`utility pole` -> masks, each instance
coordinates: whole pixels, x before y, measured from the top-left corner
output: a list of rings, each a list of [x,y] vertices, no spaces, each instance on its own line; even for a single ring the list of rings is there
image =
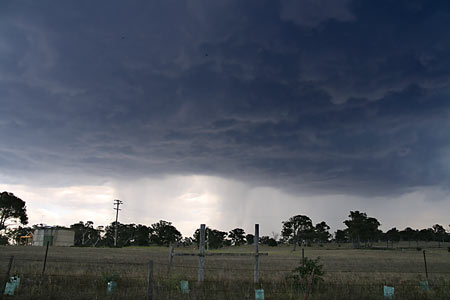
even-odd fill
[[[119,208],[121,204],[123,204],[124,203],[120,200],[116,199],[115,201],[114,199],[114,205],[117,207],[114,207],[114,210],[116,210],[116,214],[115,229],[114,246],[115,247],[117,246],[118,228],[118,216],[119,212],[121,209]]]

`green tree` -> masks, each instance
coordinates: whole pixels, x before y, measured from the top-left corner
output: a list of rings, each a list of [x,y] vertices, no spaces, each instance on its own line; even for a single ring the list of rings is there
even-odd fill
[[[387,231],[384,236],[388,247],[388,242],[391,241],[393,248],[393,243],[399,241],[401,237],[400,232],[394,227]]]
[[[325,221],[323,221],[315,225],[314,231],[315,239],[320,243],[328,242],[331,236],[331,235],[329,232],[330,227],[327,225]]]
[[[232,245],[239,246],[244,244],[245,242],[245,232],[243,229],[239,228],[235,228],[229,232],[228,236],[231,240]]]
[[[159,245],[164,245],[168,246],[169,244],[181,241],[182,237],[181,233],[173,226],[171,222],[160,220],[160,221],[151,225],[152,233],[150,239],[151,243]]]
[[[28,224],[28,219],[26,209],[25,202],[21,199],[17,197],[12,193],[11,193],[5,191],[0,194],[0,231],[5,230],[9,226],[5,223],[8,221],[19,222],[24,225]]]
[[[335,239],[338,244],[341,243],[347,243],[349,240],[348,233],[348,229],[343,230],[339,230],[339,228],[335,233]]]
[[[414,238],[416,242],[416,246],[418,249],[419,245],[419,241],[421,237],[421,235],[420,230],[416,229],[415,231],[414,229]]]
[[[182,246],[184,247],[188,247],[194,244],[193,238],[189,237],[184,237],[181,242]]]
[[[267,245],[273,247],[278,246],[278,242],[273,238],[268,236],[261,236],[259,240],[259,243],[262,245]]]
[[[283,239],[289,242],[293,242],[293,251],[295,251],[298,244],[305,241],[310,241],[311,238],[314,231],[314,226],[313,228],[312,220],[308,217],[304,215],[297,215],[292,217],[287,221],[282,222],[283,226],[281,233]]]
[[[419,231],[419,239],[426,242],[433,241],[434,239],[434,230],[431,228],[427,228]]]
[[[151,236],[153,231],[152,228],[149,227],[145,225],[138,224],[135,228],[135,232],[134,239],[131,244],[134,246],[148,246],[150,243]]]
[[[439,225],[440,224],[436,224],[432,227],[433,229],[435,238],[438,242],[438,246],[440,249],[441,243],[442,241],[443,243],[446,236],[446,232],[443,226]]]
[[[205,230],[205,235],[206,233],[205,240],[206,244],[205,247],[208,248],[213,249],[217,249],[227,245],[228,241],[230,243],[232,242],[226,240],[227,233],[225,232],[207,227]],[[198,229],[194,232],[193,239],[194,243],[198,245],[199,247],[200,241],[200,230]]]
[[[91,221],[87,221],[85,224],[82,220],[80,222],[70,225],[70,227],[75,233],[75,238],[74,245],[83,247],[84,246],[93,246],[99,241],[100,237],[100,233],[98,230],[94,229],[93,224],[95,224]]]
[[[136,230],[136,224],[125,224],[118,222],[117,226],[118,230],[117,241],[117,246],[120,247],[131,246],[135,238]],[[101,242],[101,245],[110,247],[114,247],[115,225],[115,220],[110,225],[106,226],[105,230],[105,234]]]
[[[211,230],[207,230],[207,235],[206,240],[207,238],[207,243],[211,249],[215,249],[223,247],[226,243],[226,237],[227,233],[219,230],[213,229]]]
[[[365,223],[364,230],[364,237],[367,244],[368,242],[370,246],[372,246],[372,242],[376,240],[379,240],[381,235],[382,231],[378,229],[380,225],[381,225],[377,219],[372,217],[368,217]]]
[[[100,243],[100,246],[112,247],[114,246],[115,226],[116,222],[112,222],[109,226],[108,224],[104,229],[104,235]],[[118,229],[117,244],[118,248],[119,247],[123,246],[122,239],[123,241],[122,234],[122,225],[119,221],[117,224]]]
[[[254,243],[254,235],[252,234],[247,234],[245,237],[247,245],[253,245]]]
[[[362,213],[358,211],[350,211],[349,218],[351,219],[343,221],[345,222],[343,223],[348,227],[348,231],[355,247],[358,248],[360,247],[361,238],[363,234],[364,226],[365,220],[366,222],[367,217],[366,213]]]
[[[410,227],[408,227],[401,231],[400,232],[400,236],[402,240],[407,241],[408,241],[409,247],[412,240],[414,240],[415,234],[415,230],[414,230]]]
[[[268,246],[273,247],[278,246],[278,243],[274,238],[270,237],[267,242],[267,244]]]
[[[362,240],[369,244],[379,236],[380,232],[378,228],[380,224],[376,218],[370,217],[368,218],[366,213],[362,213],[359,211],[350,211],[349,218],[351,218],[343,222],[348,228],[348,232],[352,240],[354,247],[359,248]]]

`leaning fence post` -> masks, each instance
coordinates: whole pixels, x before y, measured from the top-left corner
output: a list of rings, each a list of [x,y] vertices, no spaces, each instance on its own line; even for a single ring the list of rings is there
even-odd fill
[[[46,267],[47,258],[49,245],[50,242],[48,240],[47,242],[45,255],[43,267],[42,274],[44,274]]]
[[[255,224],[255,234],[254,238],[255,254],[255,258],[254,277],[254,283],[259,283],[259,262],[260,264],[259,257],[259,224]]]
[[[204,281],[204,277],[205,257],[205,230],[206,232],[205,226],[206,228],[205,224],[201,224],[200,229],[200,246],[199,261],[198,280],[199,282],[203,282]]]
[[[426,275],[426,279],[428,280],[428,273],[427,266],[426,257],[425,250],[423,250],[424,263]]]
[[[2,288],[1,296],[5,292],[5,288],[7,283],[9,280],[10,270],[11,270],[14,259],[14,256],[11,256],[9,261],[7,271],[5,275],[5,278]]]
[[[152,300],[154,299],[153,296],[153,262],[151,259],[148,264],[148,300]]]

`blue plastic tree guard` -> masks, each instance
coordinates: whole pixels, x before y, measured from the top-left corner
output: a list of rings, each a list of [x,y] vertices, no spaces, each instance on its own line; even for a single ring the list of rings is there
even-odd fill
[[[117,282],[115,281],[109,281],[107,284],[107,294],[112,294],[117,288]]]
[[[10,277],[10,279],[8,283],[7,281],[5,288],[4,295],[13,296],[16,289],[18,289],[20,285],[20,278],[17,274],[17,276]]]
[[[384,286],[384,297],[388,299],[394,299],[395,290],[394,287],[386,286]]]
[[[255,292],[255,300],[264,300],[264,290],[262,289],[256,289]]]
[[[189,294],[190,290],[189,289],[189,282],[187,281],[180,281],[180,285],[181,293],[184,294]]]
[[[424,281],[420,281],[419,284],[419,285],[421,289],[421,290],[425,291],[429,291],[430,287],[429,289],[429,284],[428,280]]]

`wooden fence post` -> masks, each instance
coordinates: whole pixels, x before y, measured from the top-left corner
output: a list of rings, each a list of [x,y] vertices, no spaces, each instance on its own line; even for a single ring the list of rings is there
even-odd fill
[[[151,259],[148,264],[148,300],[152,300],[154,299],[153,296],[153,262]]]
[[[259,257],[259,224],[255,224],[255,234],[254,238],[255,254],[255,258],[254,277],[254,282],[255,284],[259,283],[259,262],[260,264]]]
[[[200,244],[199,263],[198,276],[198,280],[199,282],[203,282],[204,281],[204,277],[205,257],[205,234],[206,228],[205,224],[201,224],[200,229]]]
[[[168,272],[168,276],[170,276],[171,272],[172,264],[173,260],[173,256],[174,248],[173,243],[170,243],[169,254]]]
[[[49,245],[50,242],[48,240],[47,242],[45,255],[43,267],[42,274],[44,274],[46,267],[47,258]]]
[[[426,275],[426,279],[428,280],[428,273],[427,266],[426,257],[425,250],[423,250],[424,263]]]
[[[5,279],[3,283],[3,285],[1,291],[1,295],[3,295],[4,294],[6,285],[9,280],[10,272],[14,260],[14,256],[11,256],[9,261],[7,271],[5,275]]]
[[[304,248],[302,248],[302,265],[304,268],[305,263]]]

